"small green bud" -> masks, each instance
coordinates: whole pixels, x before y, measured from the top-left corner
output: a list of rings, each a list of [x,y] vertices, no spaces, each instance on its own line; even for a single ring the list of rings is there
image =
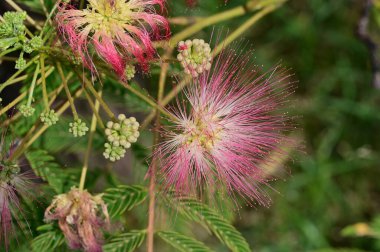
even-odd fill
[[[24,104],[20,106],[19,109],[20,113],[25,117],[30,117],[35,111],[36,110],[32,107]]]
[[[29,43],[25,43],[23,46],[23,50],[25,53],[29,53],[33,52],[33,48],[32,47]]]
[[[56,124],[56,123],[59,119],[57,114],[56,114],[54,110],[48,110],[48,111],[41,113],[40,118],[43,123],[48,126],[52,126],[52,125]]]
[[[126,65],[125,70],[125,74],[126,80],[131,80],[135,75],[136,71],[135,66],[131,65]]]
[[[36,50],[40,49],[42,47],[43,43],[43,41],[41,37],[37,36],[34,37],[30,40],[30,44],[33,49]]]
[[[26,12],[5,12],[3,16],[4,20],[4,24],[2,24],[2,27],[5,23],[5,26],[9,26],[10,27],[6,27],[7,34],[3,34],[3,36],[19,36],[24,34],[26,26],[23,23],[27,16]],[[4,30],[1,29],[3,33]]]
[[[199,39],[192,40],[188,40],[179,42],[178,47],[179,55],[178,53],[177,58],[180,62],[184,69],[185,73],[192,75],[194,78],[203,72],[208,71],[211,67],[211,62],[212,58],[210,45],[203,40]]]
[[[114,162],[123,158],[126,152],[125,148],[124,148],[121,146],[116,146],[112,144],[109,143],[105,143],[105,150],[103,153],[103,154],[105,158],[110,160],[110,161]]]
[[[86,123],[81,121],[81,119],[78,119],[68,125],[70,126],[69,131],[69,132],[73,134],[75,138],[76,137],[80,136],[78,137],[84,136],[89,129],[86,125]]]
[[[24,68],[26,64],[26,60],[23,58],[22,53],[19,58],[16,60],[15,65],[15,69],[22,69]]]

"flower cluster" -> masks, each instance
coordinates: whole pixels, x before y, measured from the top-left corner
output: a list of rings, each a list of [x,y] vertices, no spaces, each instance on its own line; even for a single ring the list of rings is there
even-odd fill
[[[167,37],[169,33],[169,26],[167,20],[162,16],[156,14],[155,5],[159,5],[162,9],[165,1],[166,0],[135,0],[131,1],[125,0],[90,0],[86,9],[79,10],[67,4],[62,4],[56,16],[56,20],[63,37],[68,43],[74,52],[81,57],[85,65],[93,71],[96,71],[95,67],[92,60],[90,49],[95,50],[100,57],[106,62],[111,65],[115,72],[123,79],[127,62],[136,60],[144,70],[148,69],[148,61],[154,57],[155,51],[152,43],[152,39],[158,39]]]
[[[20,113],[25,117],[30,117],[35,112],[35,108],[32,107],[24,104],[20,106],[19,109]]]
[[[76,188],[72,188],[68,193],[57,195],[45,212],[45,217],[46,221],[58,220],[58,225],[64,234],[70,248],[75,249],[83,249],[89,252],[101,252],[102,250],[101,244],[103,239],[103,235],[101,229],[109,225],[109,217],[106,205],[102,199],[102,195],[93,196],[85,190],[80,190]]]
[[[84,136],[89,129],[86,125],[87,124],[80,119],[76,119],[75,121],[70,123],[69,126],[70,126],[69,131],[71,133],[75,136],[73,137],[79,137]]]
[[[250,60],[251,54],[244,55],[232,49],[226,49],[216,61],[212,73],[208,72],[201,75],[187,88],[186,94],[192,109],[188,112],[186,104],[178,103],[180,107],[171,112],[175,118],[173,127],[164,127],[165,138],[154,155],[161,160],[161,180],[169,187],[173,186],[181,194],[195,194],[199,193],[200,188],[207,187],[212,190],[218,188],[225,188],[229,194],[237,193],[250,202],[254,200],[261,204],[265,205],[269,204],[269,199],[258,185],[267,183],[268,179],[261,165],[272,163],[268,155],[273,153],[286,154],[278,147],[280,143],[289,139],[283,133],[288,129],[286,125],[289,119],[286,115],[278,112],[287,96],[286,70],[279,67],[274,68],[268,75],[258,73]]]
[[[177,58],[181,63],[186,73],[191,75],[195,77],[211,68],[211,62],[212,58],[210,44],[206,43],[201,39],[195,39],[193,40],[188,40],[179,42],[178,47],[179,55],[178,53]]]
[[[105,151],[103,154],[108,160],[115,161],[121,159],[125,154],[126,149],[130,148],[131,144],[136,142],[140,134],[138,130],[139,128],[139,124],[134,117],[127,118],[123,113],[118,116],[118,122],[115,123],[111,121],[108,122],[106,126],[105,133],[107,137],[107,141],[108,141],[105,145]]]
[[[40,49],[43,44],[43,40],[39,36],[35,36],[30,39],[29,40],[25,34],[26,32],[26,28],[24,24],[24,19],[25,21],[27,15],[26,12],[5,12],[3,16],[4,21],[0,23],[0,51],[5,50],[12,47],[22,49],[19,58],[16,62],[15,69],[22,69],[26,65],[26,61],[23,57],[24,52],[27,53],[31,53],[36,50]]]
[[[58,115],[56,114],[54,110],[50,109],[48,111],[41,113],[40,118],[40,119],[44,124],[48,126],[52,126],[52,125],[56,124],[59,119]]]
[[[132,79],[135,76],[136,70],[135,66],[127,64],[125,68],[125,78],[127,81]]]

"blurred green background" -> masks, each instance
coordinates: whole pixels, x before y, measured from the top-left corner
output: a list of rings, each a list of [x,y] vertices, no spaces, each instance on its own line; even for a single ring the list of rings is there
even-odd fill
[[[262,207],[242,209],[237,215],[235,224],[247,239],[255,251],[333,251],[346,248],[338,251],[364,250],[369,251],[380,251],[380,243],[372,236],[357,236],[359,225],[348,228],[342,233],[345,227],[360,222],[370,223],[367,231],[371,233],[376,232],[376,223],[372,224],[380,213],[380,92],[372,84],[371,53],[357,34],[358,25],[361,18],[366,1],[330,0],[290,0],[273,13],[265,17],[243,36],[252,43],[258,63],[267,68],[280,60],[294,72],[298,87],[292,99],[292,114],[297,116],[297,127],[303,139],[303,146],[285,166],[286,173],[285,178],[272,184],[277,192],[269,190],[274,204],[268,209]],[[237,6],[246,2],[242,0],[231,0],[226,6],[219,0],[200,0],[194,9],[186,8],[183,3],[170,4],[176,15],[203,16]],[[216,26],[232,31],[246,20],[249,15]],[[375,10],[370,10],[371,33],[374,37],[379,36],[379,29],[374,20]]]

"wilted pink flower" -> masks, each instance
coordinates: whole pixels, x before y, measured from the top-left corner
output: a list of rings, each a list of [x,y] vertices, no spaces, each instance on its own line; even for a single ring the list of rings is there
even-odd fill
[[[6,251],[8,251],[9,243],[12,237],[13,233],[13,224],[20,224],[23,217],[24,219],[21,204],[21,198],[30,198],[31,194],[33,174],[28,172],[20,173],[20,168],[18,165],[4,161],[0,161],[0,231],[0,240],[4,245]]]
[[[172,110],[173,116],[178,120],[173,120],[174,126],[170,127],[164,127],[164,140],[158,147],[154,155],[160,160],[161,168],[159,175],[167,188],[173,186],[180,195],[184,196],[202,193],[200,188],[208,187],[212,191],[227,189],[228,194],[238,193],[249,202],[257,201],[260,205],[268,205],[270,201],[267,195],[263,192],[261,185],[269,183],[262,166],[273,162],[269,154],[281,153],[286,154],[279,148],[279,144],[289,140],[283,133],[290,128],[286,126],[289,119],[287,115],[279,111],[283,106],[289,93],[289,86],[287,70],[278,66],[263,74],[258,73],[258,68],[253,65],[250,59],[252,54],[231,49],[226,49],[215,61],[211,71],[202,74],[190,84],[185,93],[191,107],[188,113],[187,104],[178,102],[178,108]]]
[[[123,78],[125,69],[127,62],[135,60],[140,63],[143,69],[147,71],[148,65],[148,61],[154,57],[155,50],[152,44],[152,39],[161,39],[167,37],[169,33],[169,26],[167,20],[163,16],[156,14],[155,5],[159,5],[163,10],[165,0],[88,0],[89,3],[87,9],[79,10],[68,4],[62,3],[56,16],[56,20],[61,33],[74,52],[81,57],[85,65],[95,72],[95,67],[92,60],[92,54],[89,47],[91,46],[104,61],[110,64],[118,75]]]
[[[76,188],[72,188],[67,194],[61,194],[56,196],[51,204],[45,211],[45,219],[48,221],[53,220],[57,220],[60,228],[64,234],[70,248],[75,249],[83,249],[88,252],[102,252],[102,246],[103,236],[101,228],[109,225],[109,218],[107,208],[100,195],[93,196],[86,191],[82,191]]]

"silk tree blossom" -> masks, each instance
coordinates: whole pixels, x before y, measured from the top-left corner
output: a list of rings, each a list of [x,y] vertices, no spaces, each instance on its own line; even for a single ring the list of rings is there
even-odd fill
[[[9,247],[9,242],[14,232],[13,228],[15,224],[21,224],[24,217],[22,212],[21,199],[33,198],[32,193],[34,175],[30,172],[20,172],[20,167],[16,164],[5,161],[0,161],[0,243],[4,244],[5,250],[8,251]]]
[[[57,195],[50,206],[45,210],[45,218],[47,221],[58,220],[58,225],[64,234],[70,248],[75,249],[83,249],[88,252],[101,252],[103,236],[101,228],[109,225],[109,217],[106,204],[103,201],[100,195],[93,196],[85,190],[80,190],[76,188],[72,188],[68,193]]]
[[[262,185],[268,185],[269,180],[266,176],[262,166],[270,164],[275,161],[270,158],[271,154],[287,154],[278,146],[285,141],[292,142],[283,134],[291,128],[288,124],[290,118],[285,114],[280,112],[290,92],[287,70],[278,66],[265,73],[260,74],[257,68],[251,62],[251,54],[226,48],[223,53],[214,61],[211,71],[202,74],[190,84],[185,93],[190,105],[190,111],[185,103],[177,102],[178,107],[169,110],[177,120],[173,120],[174,125],[163,128],[163,141],[158,147],[154,154],[161,162],[160,179],[168,190],[173,188],[182,196],[197,196],[201,194],[203,189],[208,188],[211,193],[217,190],[221,193],[221,188],[225,188],[228,194],[232,196],[237,193],[250,203],[258,203],[265,206],[269,205],[270,200],[264,191]]]
[[[152,39],[161,39],[166,38],[169,34],[169,25],[167,19],[156,12],[155,6],[159,6],[162,10],[164,7],[165,0],[88,0],[88,5],[86,9],[79,10],[68,4],[62,3],[56,16],[56,20],[61,33],[74,52],[81,57],[85,65],[95,72],[96,70],[91,57],[90,45],[104,61],[111,65],[115,72],[122,78],[124,78],[125,68],[130,61],[137,61],[144,70],[148,70],[148,61],[152,59],[155,55],[155,50],[152,43]]]

